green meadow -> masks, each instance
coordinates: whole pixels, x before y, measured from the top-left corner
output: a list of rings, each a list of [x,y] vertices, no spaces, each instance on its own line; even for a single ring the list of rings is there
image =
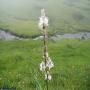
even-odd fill
[[[31,40],[27,41],[0,41],[0,85],[1,89],[3,87],[11,88],[9,87],[16,87],[16,90],[46,90],[46,86],[44,78],[44,76],[39,70],[39,65],[42,60],[43,46],[43,41],[39,40],[35,41]],[[49,82],[49,90],[90,90],[90,40],[86,40],[70,39],[66,39],[59,41],[55,42],[49,41],[48,46],[49,52],[52,59],[55,65],[55,66],[51,71],[53,79],[50,81]]]

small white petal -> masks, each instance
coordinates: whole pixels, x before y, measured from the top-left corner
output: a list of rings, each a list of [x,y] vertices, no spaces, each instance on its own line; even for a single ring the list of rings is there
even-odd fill
[[[45,63],[42,61],[40,64],[40,71],[45,71],[46,65],[45,67]]]
[[[45,80],[47,80],[47,74],[45,74]]]
[[[52,78],[53,77],[49,74],[50,75],[45,74],[45,80],[51,80]]]
[[[51,81],[52,77],[49,73],[48,78],[49,81],[50,79]]]
[[[39,21],[38,25],[40,29],[43,29],[43,22],[44,24],[43,19],[41,16],[39,19]]]
[[[40,22],[38,25],[39,29],[41,29],[42,31],[43,27],[43,26]]]
[[[45,16],[44,21],[45,26],[48,26],[48,18],[46,17]]]
[[[50,70],[53,66],[54,68],[54,63],[52,61],[50,57],[48,57],[47,64],[47,68],[48,66]]]

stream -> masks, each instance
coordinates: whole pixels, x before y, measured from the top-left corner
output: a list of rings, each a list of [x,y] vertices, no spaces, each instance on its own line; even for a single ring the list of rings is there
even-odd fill
[[[59,35],[61,34],[57,34],[49,37],[51,38],[50,39],[54,40],[57,41],[55,40],[69,39],[75,39],[73,38],[80,39],[86,39],[84,40],[89,39],[90,39],[90,32],[79,32],[77,33],[69,33],[63,34]],[[28,38],[24,38],[24,37],[13,34],[8,31],[7,31],[0,29],[0,40],[28,40],[31,38],[26,37]],[[33,39],[34,40],[43,39],[43,36],[38,36],[31,39]]]
[[[65,39],[86,39],[84,40],[89,39],[90,39],[90,32],[80,32],[76,33],[70,33],[62,34],[58,34],[51,36],[50,35],[50,39],[55,41]],[[43,36],[39,36],[39,37],[34,38],[34,40],[43,39]]]
[[[0,40],[21,40],[26,39],[26,38],[16,35],[8,31],[0,29]]]

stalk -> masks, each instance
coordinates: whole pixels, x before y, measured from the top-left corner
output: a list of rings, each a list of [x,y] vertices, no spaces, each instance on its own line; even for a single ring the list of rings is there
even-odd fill
[[[46,90],[50,90],[49,89],[48,83],[49,85],[48,81],[52,79],[52,76],[50,74],[50,70],[53,66],[54,68],[54,64],[48,54],[47,42],[48,40],[47,41],[48,36],[47,33],[47,29],[46,29],[48,26],[48,17],[46,17],[45,12],[45,11],[43,8],[41,11],[41,15],[39,23],[39,28],[42,30],[43,34],[43,40],[44,48],[43,53],[44,59],[40,64],[40,71],[44,72],[45,76],[46,86]]]
[[[44,39],[43,37],[44,45],[44,53],[45,65],[46,66],[47,62],[47,58],[46,53],[48,52],[47,47],[47,32],[45,28],[44,29],[44,24],[43,27],[43,32],[44,30],[43,35]],[[47,67],[45,70],[47,76],[46,83],[46,89],[49,90],[48,83],[48,74]]]

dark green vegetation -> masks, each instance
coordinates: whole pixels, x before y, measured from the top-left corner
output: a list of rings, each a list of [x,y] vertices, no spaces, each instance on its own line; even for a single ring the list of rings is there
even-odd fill
[[[42,74],[39,70],[39,65],[42,59],[43,45],[42,41],[35,41],[32,40],[28,41],[6,41],[0,41],[0,87],[16,87],[17,89],[18,90],[46,90],[45,88],[45,84],[43,75]],[[82,40],[72,39],[66,39],[68,40],[63,40],[55,42],[49,42],[49,51],[50,55],[54,62],[55,66],[52,70],[52,74],[53,78],[49,83],[49,90],[90,90],[90,40],[85,40],[87,41]]]
[[[0,26],[1,28],[8,29],[13,32],[19,34],[29,35],[31,36],[38,35],[41,33],[37,31],[38,27],[37,25],[38,21],[38,17],[40,16],[40,12],[41,8],[45,8],[47,12],[47,14],[50,20],[50,25],[49,30],[50,34],[57,33],[75,32],[82,31],[90,31],[90,0],[0,0]]]

